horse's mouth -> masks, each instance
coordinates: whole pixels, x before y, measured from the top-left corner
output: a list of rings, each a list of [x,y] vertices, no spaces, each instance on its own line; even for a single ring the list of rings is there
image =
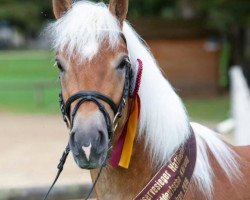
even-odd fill
[[[90,164],[86,164],[82,163],[77,160],[75,160],[76,164],[80,167],[79,168],[88,170],[92,170],[97,168],[99,167]]]
[[[88,161],[85,159],[77,157],[74,156],[74,159],[79,168],[89,170],[100,168],[103,164],[102,160],[101,158],[99,162],[99,160],[97,161]]]
[[[80,150],[78,155],[75,155],[74,152],[72,152],[73,156],[74,159],[79,168],[84,169],[90,170],[99,168],[104,165],[106,164],[107,157],[107,153],[103,152],[102,154],[97,154],[93,151],[92,153],[91,151],[91,156],[88,158],[82,150]]]

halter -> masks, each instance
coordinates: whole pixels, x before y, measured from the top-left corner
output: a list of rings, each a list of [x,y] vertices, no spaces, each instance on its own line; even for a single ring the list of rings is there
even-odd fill
[[[109,141],[109,145],[108,149],[110,150],[112,146],[112,141],[114,133],[119,125],[119,121],[122,116],[122,112],[126,104],[127,100],[130,95],[132,78],[132,70],[130,62],[126,62],[125,70],[126,70],[125,76],[125,80],[123,92],[119,105],[117,106],[113,100],[109,97],[99,92],[95,91],[81,91],[73,95],[64,103],[62,92],[59,94],[59,98],[60,106],[63,118],[69,129],[73,129],[74,121],[75,117],[81,105],[86,102],[91,102],[95,103],[103,115],[106,123]],[[111,118],[103,103],[102,102],[107,103],[112,110],[115,117],[112,123]],[[72,148],[71,150],[75,155],[79,155],[78,148]],[[71,104],[76,101],[78,101],[75,106],[75,107],[71,109]],[[72,142],[73,137],[70,137],[70,142]]]
[[[131,64],[128,60],[125,67],[126,72],[125,73],[125,80],[122,97],[121,98],[118,107],[115,102],[109,97],[99,92],[95,91],[81,91],[73,95],[65,102],[63,98],[62,92],[59,93],[59,100],[61,112],[64,120],[68,128],[72,130],[74,124],[74,120],[77,113],[81,105],[86,102],[91,102],[95,103],[103,115],[107,126],[108,137],[109,139],[108,147],[107,151],[109,152],[112,148],[112,140],[115,132],[119,124],[120,119],[122,116],[123,109],[125,108],[128,99],[133,93],[132,86],[133,72]],[[58,171],[56,177],[44,198],[46,200],[50,192],[54,186],[60,175],[63,170],[64,163],[65,163],[68,155],[70,151],[75,155],[79,155],[78,148],[74,148],[70,149],[69,144],[68,144],[65,149],[59,163],[57,167]],[[107,157],[101,167],[97,177],[86,199],[88,199],[93,191],[94,188],[99,178],[103,168],[106,164],[108,159]],[[107,103],[112,110],[115,117],[112,123],[111,118],[107,110],[102,102]],[[127,45],[125,36],[121,32],[120,36]],[[71,108],[71,104],[78,100],[74,108]],[[72,134],[69,142],[71,143],[74,135]]]
[[[130,95],[133,75],[133,74],[130,62],[126,62],[126,66],[125,67],[126,71],[125,76],[125,80],[123,92],[119,105],[117,106],[115,102],[109,97],[99,92],[95,91],[81,91],[73,95],[64,103],[62,92],[59,95],[59,99],[61,111],[64,120],[68,127],[68,128],[72,129],[73,127],[75,117],[80,107],[83,103],[91,101],[97,105],[99,109],[102,113],[105,119],[105,121],[107,125],[107,130],[109,135],[109,139],[111,139],[118,125],[119,121],[119,120],[122,116],[122,112],[124,108],[126,105],[127,100]],[[102,101],[108,104],[112,110],[114,114],[115,118],[114,117],[113,123],[111,123],[111,119],[105,107],[101,101]],[[72,113],[71,110],[71,104],[78,100],[76,106],[72,109]]]
[[[126,102],[131,93],[133,92],[131,86],[132,88],[133,71],[131,65],[131,64],[128,59],[125,67],[126,71],[125,76],[125,80],[123,92],[119,105],[117,106],[115,102],[109,97],[99,92],[95,91],[81,91],[73,95],[65,102],[63,98],[62,92],[59,93],[59,100],[61,112],[64,120],[68,128],[71,129],[73,128],[74,119],[76,115],[78,110],[82,104],[88,101],[94,102],[102,113],[105,119],[105,121],[107,125],[107,130],[109,135],[109,139],[112,139],[113,135],[113,134],[117,128],[119,123],[119,119],[122,117],[122,112],[125,106],[126,106]],[[105,107],[99,100],[103,101],[109,105],[113,112],[115,117],[114,116],[113,124],[111,123],[111,119]],[[71,104],[77,100],[79,100],[74,109],[73,110],[72,115],[71,112]],[[120,34],[120,35],[123,40],[127,46],[127,42],[125,37],[121,32]]]

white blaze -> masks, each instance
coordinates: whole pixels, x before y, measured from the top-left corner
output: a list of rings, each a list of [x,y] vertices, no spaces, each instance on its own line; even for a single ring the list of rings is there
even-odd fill
[[[91,152],[91,148],[92,146],[90,142],[90,145],[87,147],[83,146],[82,148],[85,154],[88,161],[89,161],[89,159]]]

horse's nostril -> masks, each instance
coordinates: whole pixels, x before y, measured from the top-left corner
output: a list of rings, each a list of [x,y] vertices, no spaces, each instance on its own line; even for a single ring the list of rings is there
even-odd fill
[[[70,134],[71,138],[72,136],[74,141],[75,139],[75,132],[71,132]]]
[[[75,132],[72,132],[70,138],[69,142],[71,151],[72,151],[74,155],[78,156],[79,155],[79,151],[77,147],[77,143],[75,141]]]
[[[97,148],[97,152],[100,153],[105,149],[107,141],[106,136],[104,131],[100,130],[98,132],[98,136],[96,142]]]
[[[104,145],[105,141],[105,136],[103,131],[100,130],[98,131],[99,135],[98,141],[99,145]]]
[[[83,153],[85,153],[87,157],[88,161],[94,154],[98,155],[104,152],[105,149],[107,149],[108,141],[108,136],[106,131],[100,127],[91,126],[87,127],[78,127],[74,132],[73,130],[70,139],[70,146],[74,155],[79,155]],[[88,147],[92,146],[91,147],[91,148]]]

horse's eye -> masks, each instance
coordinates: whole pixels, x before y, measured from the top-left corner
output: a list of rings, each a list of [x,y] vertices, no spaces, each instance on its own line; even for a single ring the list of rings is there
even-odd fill
[[[60,62],[58,61],[56,61],[56,65],[60,71],[61,72],[65,71],[64,70],[64,69]]]
[[[126,66],[128,66],[129,62],[127,59],[123,59],[119,65],[118,64],[117,69],[121,70],[125,69]]]

